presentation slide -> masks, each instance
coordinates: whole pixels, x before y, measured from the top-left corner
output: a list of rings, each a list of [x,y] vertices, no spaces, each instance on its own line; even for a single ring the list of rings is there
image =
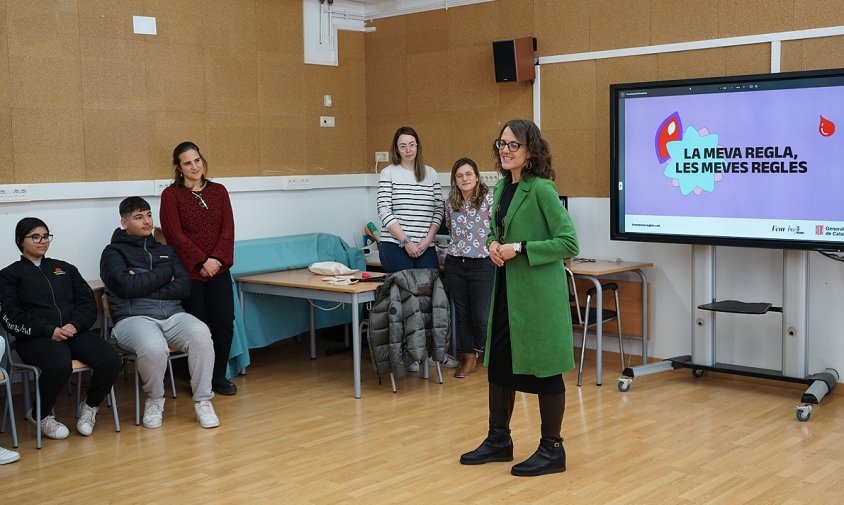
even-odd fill
[[[639,96],[632,90],[621,96],[623,131],[619,165],[625,231],[633,233],[684,234],[808,240],[844,240],[844,141],[844,88],[835,86],[827,87],[757,90],[750,83],[744,91],[664,96]]]

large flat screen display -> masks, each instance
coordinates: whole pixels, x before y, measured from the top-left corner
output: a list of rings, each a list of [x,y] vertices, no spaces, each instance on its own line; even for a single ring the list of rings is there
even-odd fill
[[[844,69],[833,70],[611,85],[611,239],[794,249],[844,250]]]

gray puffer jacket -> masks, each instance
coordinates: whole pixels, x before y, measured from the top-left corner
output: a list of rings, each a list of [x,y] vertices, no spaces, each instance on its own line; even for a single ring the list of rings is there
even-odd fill
[[[450,337],[450,305],[437,269],[409,269],[390,274],[377,290],[370,314],[370,349],[378,374],[393,372],[398,378],[406,375],[405,360],[420,361],[429,355],[437,362],[443,362]]]

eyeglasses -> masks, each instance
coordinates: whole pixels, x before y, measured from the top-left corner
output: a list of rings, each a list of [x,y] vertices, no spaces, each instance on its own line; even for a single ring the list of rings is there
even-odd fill
[[[207,204],[204,200],[200,193],[192,192],[193,196],[197,198],[199,206],[205,209],[209,208]]]
[[[27,235],[26,237],[31,239],[32,241],[36,243],[40,243],[44,241],[48,242],[48,243],[52,241],[53,237],[53,234],[30,234],[32,235]]]
[[[398,144],[398,150],[403,151],[410,151],[414,150],[418,147],[417,143],[412,143],[408,144]]]
[[[524,144],[519,143],[514,141],[508,142],[500,139],[494,141],[494,147],[499,150],[503,150],[506,146],[510,152],[515,152],[519,150]]]
[[[455,179],[461,180],[463,179],[470,178],[474,178],[475,176],[474,172],[464,173],[466,174],[461,173],[455,174]]]

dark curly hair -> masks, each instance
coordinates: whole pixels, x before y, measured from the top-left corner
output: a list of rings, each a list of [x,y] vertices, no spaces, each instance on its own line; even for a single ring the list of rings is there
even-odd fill
[[[535,176],[552,180],[556,178],[555,173],[551,165],[551,156],[549,144],[542,136],[540,130],[532,121],[523,119],[513,119],[504,124],[499,133],[497,139],[500,139],[504,130],[508,127],[523,147],[528,149],[530,156],[522,170],[522,178]],[[497,170],[505,178],[507,183],[512,183],[512,175],[510,171],[502,169],[499,149],[493,145],[493,153]]]

